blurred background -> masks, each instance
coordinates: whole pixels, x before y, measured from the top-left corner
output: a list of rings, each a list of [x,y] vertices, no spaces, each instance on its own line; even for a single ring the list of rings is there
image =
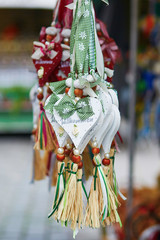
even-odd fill
[[[120,152],[116,158],[116,171],[120,189],[128,198],[129,202],[123,202],[119,212],[124,226],[120,229],[117,225],[106,229],[94,230],[85,229],[78,234],[77,239],[97,240],[101,239],[105,240],[144,239],[156,240],[160,238],[160,0],[111,0],[108,8],[102,1],[94,0],[97,17],[105,22],[110,36],[115,40],[121,51],[121,57],[116,65],[113,83],[118,92],[122,121],[120,129],[120,133],[123,139],[123,144],[119,143]],[[34,0],[30,1],[18,0],[0,0],[0,191],[0,240],[43,240],[72,239],[72,231],[63,228],[47,217],[51,207],[54,189],[48,189],[48,179],[30,184],[32,172],[33,142],[31,138],[32,124],[32,110],[29,98],[29,92],[31,88],[37,81],[36,73],[30,57],[32,53],[33,41],[38,39],[41,26],[50,26],[56,1],[52,0]],[[133,119],[135,115],[135,126]]]

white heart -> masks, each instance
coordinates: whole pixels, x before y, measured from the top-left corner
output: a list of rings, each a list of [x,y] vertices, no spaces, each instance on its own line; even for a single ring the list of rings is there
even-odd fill
[[[94,115],[85,120],[82,121],[77,114],[77,112],[76,111],[73,115],[66,119],[65,120],[61,118],[56,110],[54,108],[54,115],[55,119],[59,124],[66,132],[70,137],[76,148],[77,148],[82,152],[85,147],[88,143],[91,138],[95,132],[97,128],[98,123],[102,110],[101,103],[96,99],[91,97],[89,98],[90,106],[91,106],[94,113]],[[76,125],[79,131],[78,135],[76,137],[72,132],[73,130],[75,125]],[[58,104],[60,100],[56,103],[56,105]]]

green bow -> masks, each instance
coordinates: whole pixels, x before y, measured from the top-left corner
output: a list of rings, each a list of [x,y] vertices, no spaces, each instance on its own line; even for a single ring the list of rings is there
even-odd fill
[[[54,93],[52,93],[47,104],[45,105],[44,109],[47,110],[52,114],[53,113],[53,109],[54,105],[59,99],[59,97]]]
[[[86,97],[77,101],[77,103],[76,103],[67,95],[65,95],[62,99],[56,107],[55,105],[55,109],[58,113],[62,119],[66,119],[73,115],[76,111],[79,117],[82,121],[87,119],[93,115],[94,115],[94,113],[91,106],[89,104],[89,97]]]

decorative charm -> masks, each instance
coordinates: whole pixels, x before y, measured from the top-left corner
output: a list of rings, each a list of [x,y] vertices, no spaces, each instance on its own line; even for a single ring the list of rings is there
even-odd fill
[[[48,217],[53,216],[55,220],[66,226],[70,226],[73,231],[73,236],[84,226],[95,228],[108,225],[117,222],[121,225],[121,221],[118,212],[118,192],[123,199],[125,199],[118,188],[114,167],[116,148],[115,136],[120,126],[120,115],[117,94],[110,82],[114,72],[113,68],[115,61],[119,54],[118,48],[114,41],[110,38],[103,23],[95,18],[94,8],[92,0],[78,0],[73,2],[70,0],[65,1],[58,0],[53,19],[52,26],[45,29],[41,32],[40,42],[34,42],[34,50],[32,56],[37,72],[39,80],[38,97],[40,104],[40,112],[37,129],[35,149],[41,149],[53,152],[56,159],[54,166],[57,166],[56,176],[56,187],[52,210]],[[93,173],[93,177],[89,193],[87,194],[83,181],[83,168],[86,179]],[[84,196],[87,201],[87,206],[84,205]],[[109,62],[106,61],[106,56],[110,58]],[[44,86],[48,82],[46,91]],[[102,0],[107,4],[108,0]]]

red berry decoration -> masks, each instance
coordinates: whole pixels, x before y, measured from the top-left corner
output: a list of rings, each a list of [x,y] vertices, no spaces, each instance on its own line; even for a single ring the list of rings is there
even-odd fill
[[[99,153],[100,151],[100,149],[95,147],[96,148],[92,148],[92,153],[95,155]]]
[[[65,90],[66,95],[70,89],[70,88],[67,87]]]
[[[66,148],[65,148],[64,152],[65,156],[69,156],[71,152],[71,150],[70,150]]]
[[[80,161],[78,164],[78,169],[82,169],[83,167],[83,161]]]
[[[43,98],[43,93],[38,93],[37,96],[38,100],[42,100]]]
[[[78,88],[74,90],[74,93],[76,97],[82,97],[83,95],[83,90],[82,89],[78,89]]]
[[[65,155],[61,154],[57,154],[56,156],[58,161],[62,161],[61,162],[65,159]]]
[[[102,164],[105,166],[109,166],[110,164],[110,159],[103,158],[105,159],[102,160]]]
[[[79,163],[81,160],[81,156],[79,155],[72,155],[72,161],[75,163]]]

